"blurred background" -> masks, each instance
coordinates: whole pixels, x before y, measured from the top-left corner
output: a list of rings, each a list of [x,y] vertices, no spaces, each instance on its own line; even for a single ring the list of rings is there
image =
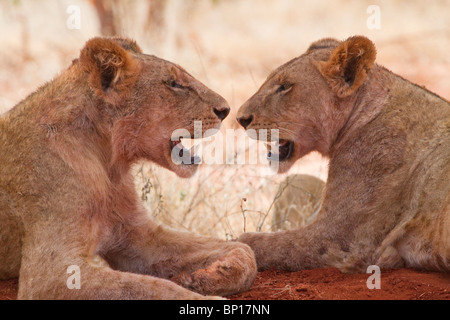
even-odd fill
[[[342,40],[354,34],[366,35],[376,44],[378,52],[377,62],[408,79],[446,98],[450,99],[450,0],[415,1],[407,0],[365,1],[338,0],[334,1],[279,0],[5,0],[0,0],[0,113],[6,111],[69,65],[89,38],[101,35],[121,35],[134,38],[145,52],[178,63],[195,77],[226,98],[233,110],[224,127],[235,128],[234,113],[258,88],[273,69],[304,52],[312,41],[325,37],[332,37]],[[174,174],[147,163],[136,165],[136,188],[155,219],[173,227],[227,239],[233,238],[245,231],[270,230],[272,203],[279,183],[287,175],[273,175],[261,166],[226,165],[202,166],[194,178],[187,180],[178,179]],[[289,173],[305,173],[326,179],[328,162],[317,154],[311,154],[298,162]]]

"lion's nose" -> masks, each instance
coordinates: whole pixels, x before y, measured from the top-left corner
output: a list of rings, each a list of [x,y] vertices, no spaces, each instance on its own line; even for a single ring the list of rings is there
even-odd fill
[[[216,115],[221,121],[225,119],[228,115],[230,113],[230,109],[227,105],[227,107],[219,108],[214,108],[214,110],[213,110]]]
[[[241,126],[245,129],[248,127],[253,120],[253,115],[249,115],[251,116],[242,117],[238,117],[237,120]]]

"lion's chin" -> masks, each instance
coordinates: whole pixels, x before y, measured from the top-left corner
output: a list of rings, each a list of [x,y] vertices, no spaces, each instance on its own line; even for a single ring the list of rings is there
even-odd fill
[[[169,170],[170,170],[176,174],[178,176],[182,178],[189,178],[193,176],[196,172],[198,168],[198,164],[192,164],[188,165],[182,164],[173,164]]]
[[[295,160],[291,160],[280,161],[272,163],[270,163],[270,167],[275,169],[273,170],[278,174],[283,174],[289,171],[289,170],[293,165],[295,162]]]
[[[196,163],[190,163],[186,164],[184,163],[174,162],[172,158],[169,156],[164,160],[166,160],[164,164],[160,163],[160,165],[173,172],[178,176],[182,178],[189,178],[191,177],[195,174],[198,169],[199,165],[196,161]]]

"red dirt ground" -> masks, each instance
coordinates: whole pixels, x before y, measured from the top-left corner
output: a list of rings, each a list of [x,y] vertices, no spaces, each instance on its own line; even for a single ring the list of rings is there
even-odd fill
[[[368,278],[372,274],[344,274],[333,268],[306,270],[291,273],[271,270],[259,273],[255,282],[250,291],[228,297],[232,299],[267,300],[450,300],[450,273],[419,272],[407,269],[385,271],[381,270],[381,289],[368,289],[366,283]]]
[[[419,272],[408,269],[381,271],[381,289],[368,289],[366,283],[369,274],[344,274],[333,268],[306,270],[291,273],[271,270],[259,273],[253,287],[248,291],[227,298],[234,300],[450,300],[450,273]],[[16,300],[18,283],[17,279],[0,281],[0,300]]]

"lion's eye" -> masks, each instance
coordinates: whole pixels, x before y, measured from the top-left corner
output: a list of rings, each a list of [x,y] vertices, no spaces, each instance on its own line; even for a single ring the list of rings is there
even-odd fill
[[[174,80],[172,79],[166,82],[166,85],[172,88],[180,89],[184,89],[185,87]]]
[[[292,84],[282,84],[277,88],[276,93],[286,92],[290,89],[292,88]]]

